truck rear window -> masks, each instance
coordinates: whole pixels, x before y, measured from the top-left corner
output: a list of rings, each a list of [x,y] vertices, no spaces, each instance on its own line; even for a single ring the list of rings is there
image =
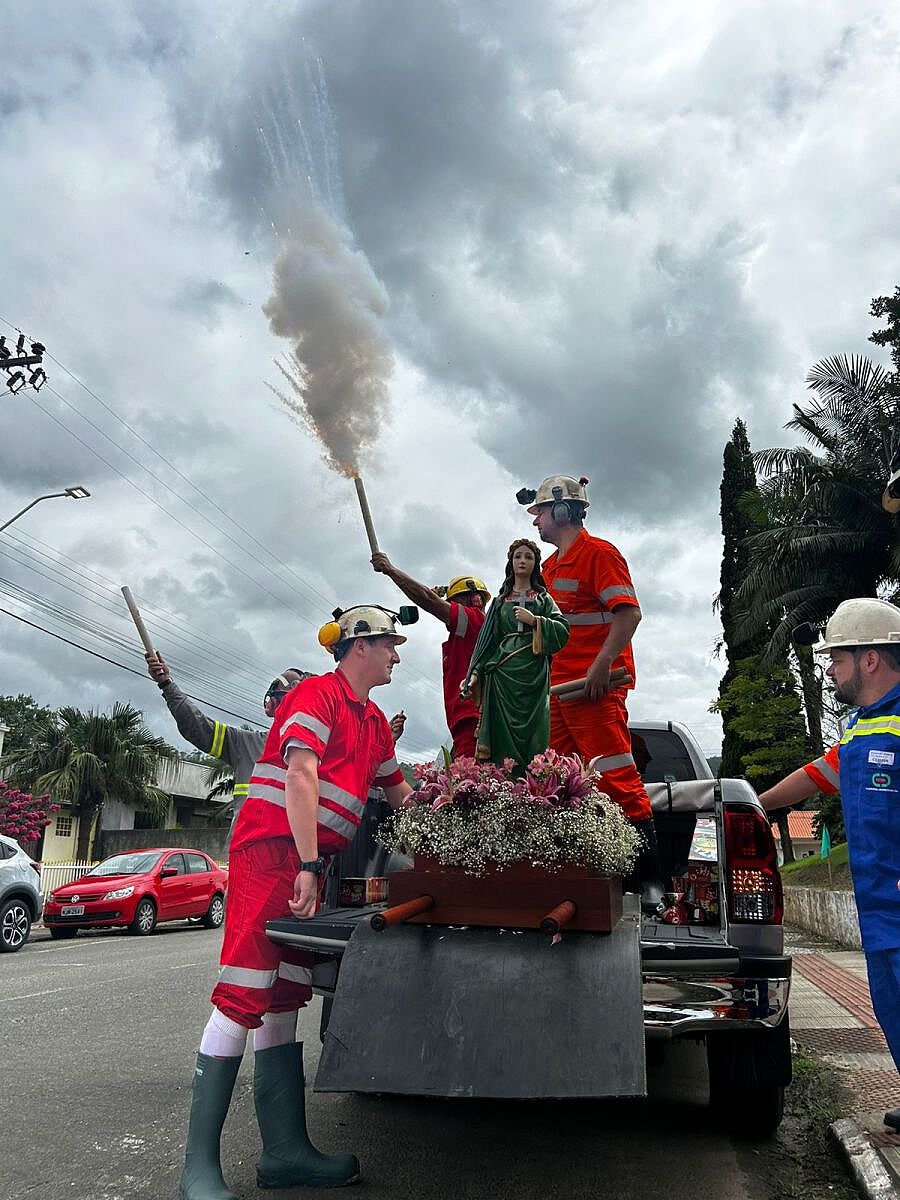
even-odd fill
[[[638,769],[645,783],[675,782],[696,779],[696,772],[681,738],[674,731],[645,729],[640,731],[631,730],[632,750]]]

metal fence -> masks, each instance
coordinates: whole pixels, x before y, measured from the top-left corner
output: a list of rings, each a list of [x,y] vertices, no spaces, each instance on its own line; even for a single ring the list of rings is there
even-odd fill
[[[40,888],[42,896],[45,900],[53,890],[65,884],[79,879],[98,863],[89,861],[70,861],[66,862],[40,862]]]

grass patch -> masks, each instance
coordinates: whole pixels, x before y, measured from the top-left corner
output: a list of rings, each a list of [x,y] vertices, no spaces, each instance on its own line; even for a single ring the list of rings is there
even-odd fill
[[[849,865],[847,844],[843,843],[833,847],[829,860],[820,859],[818,855],[785,865],[780,869],[784,883],[788,885],[831,888],[835,890],[852,891],[852,882]],[[831,865],[831,877],[829,877],[829,861]]]
[[[847,1112],[847,1107],[843,1091],[834,1072],[816,1059],[800,1052],[793,1059],[794,1079],[786,1094],[784,1119],[776,1137],[752,1150],[753,1162],[749,1167],[756,1177],[762,1176],[768,1180],[770,1200],[858,1200],[858,1193],[848,1177],[844,1164],[828,1134],[829,1125]]]

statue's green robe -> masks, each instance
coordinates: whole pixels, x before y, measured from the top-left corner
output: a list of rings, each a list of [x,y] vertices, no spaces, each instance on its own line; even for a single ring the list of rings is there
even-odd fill
[[[475,674],[477,682],[471,692],[480,708],[476,756],[481,761],[491,761],[499,765],[508,757],[524,768],[536,754],[543,753],[549,745],[549,689],[550,659],[569,639],[569,625],[548,592],[530,592],[525,595],[499,596],[492,601],[475,647],[467,678]],[[513,612],[517,605],[525,606],[538,617],[534,629],[518,625]]]

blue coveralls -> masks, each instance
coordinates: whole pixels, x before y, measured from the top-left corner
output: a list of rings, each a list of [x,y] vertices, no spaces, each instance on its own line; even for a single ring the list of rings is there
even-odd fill
[[[839,748],[840,786],[851,869],[874,1012],[883,1031],[895,1064],[900,1071],[900,684],[877,701],[852,713]]]

